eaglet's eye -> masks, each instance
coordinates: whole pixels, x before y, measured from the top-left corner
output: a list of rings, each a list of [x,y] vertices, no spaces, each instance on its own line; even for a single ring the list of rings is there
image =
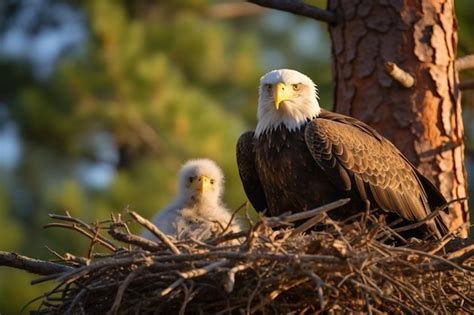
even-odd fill
[[[292,87],[294,91],[296,91],[300,90],[300,84],[292,84]]]

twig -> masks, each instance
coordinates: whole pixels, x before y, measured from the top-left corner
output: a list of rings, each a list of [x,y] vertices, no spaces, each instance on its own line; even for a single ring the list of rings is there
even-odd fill
[[[211,258],[229,258],[227,259],[254,261],[263,259],[273,261],[281,261],[285,262],[294,261],[294,257],[290,255],[280,254],[275,254],[267,252],[242,252],[220,251],[192,254],[170,255],[156,257],[152,258],[154,262],[170,261],[171,260],[176,262],[187,261],[194,261]],[[298,259],[302,262],[323,263],[331,264],[334,263],[339,263],[344,260],[338,257],[327,255],[312,255],[309,254],[305,255],[298,255]]]
[[[297,235],[306,231],[325,219],[326,218],[326,214],[325,213],[323,214],[317,215],[310,219],[305,222],[296,228],[292,231],[291,236],[293,236]]]
[[[394,80],[398,81],[400,84],[406,88],[410,88],[414,86],[415,84],[415,80],[413,76],[407,72],[398,67],[394,62],[387,61],[386,63],[385,61],[385,70],[387,74],[391,76]]]
[[[456,70],[459,71],[470,69],[474,69],[474,54],[472,55],[467,55],[456,59]]]
[[[44,226],[44,228],[48,228],[57,227],[74,230],[78,232],[79,232],[87,237],[92,240],[94,239],[94,235],[75,224],[69,225],[70,224],[60,223],[49,223]],[[96,238],[97,242],[112,251],[116,251],[118,248],[113,244],[107,240],[102,239],[100,238]]]
[[[185,272],[178,272],[179,275],[184,279],[188,279],[198,277],[203,275],[226,264],[229,262],[225,259],[222,259],[222,260],[212,263],[204,267],[197,269],[190,270]]]
[[[230,227],[231,226],[236,215],[242,208],[246,206],[247,202],[244,202],[243,204],[239,206],[236,210],[233,211],[230,219],[226,226],[223,230],[221,234],[224,234]]]
[[[107,315],[113,315],[118,314],[118,313],[124,293],[127,288],[132,281],[146,268],[145,266],[141,266],[133,271],[126,277],[124,281],[120,286],[118,290],[113,304]]]
[[[54,214],[49,214],[49,217],[53,219],[74,223],[73,226],[79,225],[83,227],[87,230],[93,235],[97,234],[98,241],[103,245],[107,244],[109,244],[105,246],[112,249],[113,250],[115,250],[120,249],[104,237],[98,233],[98,227],[95,228],[84,222],[84,221],[77,218],[73,217],[67,212],[66,211],[66,216]],[[95,238],[90,238],[93,239]]]
[[[295,281],[292,283],[286,284],[282,284],[275,290],[274,290],[267,296],[257,305],[255,306],[251,309],[250,314],[254,314],[255,313],[261,308],[274,300],[282,293],[296,286],[300,285],[309,281],[311,279],[307,278],[303,278]]]
[[[320,214],[325,213],[338,208],[350,202],[350,198],[345,198],[327,204],[317,208],[311,210],[299,212],[294,214],[278,216],[279,217],[271,217],[267,219],[272,227],[274,227],[271,222],[275,221],[276,222],[282,222],[289,223],[306,219],[311,218]]]
[[[227,293],[231,293],[233,290],[235,283],[235,275],[240,271],[242,271],[247,269],[252,265],[250,263],[238,265],[230,269],[227,274],[224,283],[224,289],[225,289]]]
[[[402,252],[408,254],[416,254],[422,256],[424,256],[441,261],[455,269],[456,269],[463,272],[464,268],[449,260],[442,257],[438,256],[425,252],[419,250],[406,248],[398,247],[391,247],[384,244],[379,245],[383,247],[389,249],[393,251],[397,251]],[[470,253],[474,255],[474,252]]]
[[[159,295],[161,297],[163,297],[170,293],[170,292],[183,283],[185,279],[183,278],[179,278],[169,286],[160,292]]]
[[[116,230],[116,226],[115,225],[111,225],[111,226],[108,233],[116,240],[130,244],[136,245],[146,250],[155,251],[160,249],[160,245],[153,241],[136,235],[131,234],[127,234]]]
[[[317,291],[318,293],[320,310],[322,311],[324,308],[324,303],[323,286],[325,286],[325,284],[320,277],[316,275],[313,271],[308,270],[307,272],[306,270],[306,274],[312,278],[315,283],[317,287]]]
[[[398,228],[394,228],[393,230],[398,233],[417,228],[424,225],[435,217],[439,215],[440,209],[437,209],[429,214],[428,216],[423,219],[411,224],[403,226]]]
[[[247,0],[250,2],[257,4],[261,6],[275,9],[292,13],[298,15],[309,17],[317,20],[334,24],[338,21],[335,13],[331,11],[326,10],[307,4],[300,0]]]
[[[142,225],[165,244],[172,252],[176,254],[180,254],[181,253],[179,250],[162,231],[151,222],[140,215],[134,211],[129,211],[129,213],[136,221]]]
[[[55,263],[31,258],[17,254],[16,253],[0,251],[0,265],[12,267],[18,269],[24,270],[34,274],[41,275],[51,275],[58,274],[66,272],[73,270],[73,268],[63,265]]]

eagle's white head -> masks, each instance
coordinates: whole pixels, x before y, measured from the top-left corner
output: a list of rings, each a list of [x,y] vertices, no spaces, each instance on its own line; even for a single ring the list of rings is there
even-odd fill
[[[282,124],[291,131],[297,130],[309,120],[317,117],[320,112],[317,90],[315,85],[309,77],[297,71],[289,69],[272,70],[260,78],[258,110],[257,116],[258,122],[255,133],[256,137],[268,132],[276,129]]]
[[[209,159],[194,159],[186,162],[182,167],[179,173],[178,194],[180,201],[188,206],[193,206],[197,204],[205,204],[209,206],[213,206],[220,205],[221,201],[221,196],[224,189],[224,176],[222,171],[215,162]]]

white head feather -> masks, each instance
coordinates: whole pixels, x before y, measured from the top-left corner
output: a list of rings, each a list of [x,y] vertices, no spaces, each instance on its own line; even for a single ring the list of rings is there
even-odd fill
[[[258,113],[257,112],[258,123],[255,132],[255,138],[270,131],[276,130],[279,126],[283,125],[291,131],[297,130],[310,119],[317,117],[320,112],[320,108],[318,100],[317,88],[311,79],[307,76],[297,71],[288,69],[281,69],[271,71],[264,75],[260,80],[259,92]],[[295,86],[295,90],[288,91],[292,97],[281,102],[279,109],[275,108],[274,93],[276,87],[278,83],[283,83],[287,89],[291,89]]]
[[[189,206],[197,203],[213,205],[220,205],[224,188],[224,176],[222,171],[216,163],[209,159],[194,159],[186,162],[182,167],[179,173],[178,182],[178,197],[180,202]],[[192,187],[192,181],[198,180],[199,176],[205,176],[210,180],[210,184],[206,190],[206,191],[200,194]]]

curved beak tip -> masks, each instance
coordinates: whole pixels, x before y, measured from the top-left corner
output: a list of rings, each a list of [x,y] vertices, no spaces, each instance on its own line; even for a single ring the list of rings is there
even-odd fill
[[[279,110],[280,105],[286,98],[285,88],[285,84],[281,82],[280,82],[275,86],[274,95],[274,102],[276,110]]]

